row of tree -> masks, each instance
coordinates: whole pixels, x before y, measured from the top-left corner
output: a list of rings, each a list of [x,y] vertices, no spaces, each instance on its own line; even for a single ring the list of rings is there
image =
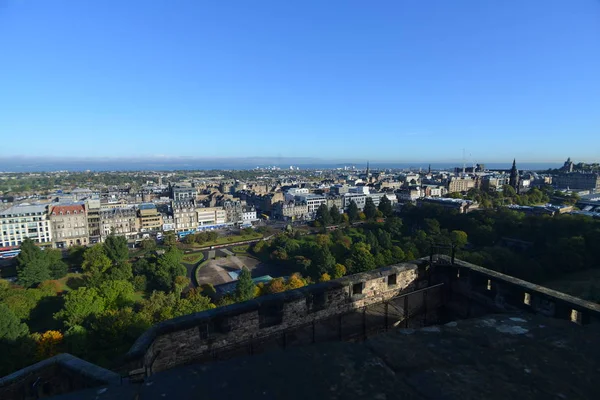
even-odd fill
[[[335,204],[330,208],[325,204],[321,204],[317,210],[315,221],[321,226],[325,226],[334,225],[368,219],[368,220],[372,220],[376,218],[387,217],[391,216],[393,213],[393,207],[391,202],[387,196],[383,196],[378,206],[375,205],[371,197],[367,197],[363,211],[361,212],[355,202],[351,201],[345,213],[341,213],[340,209]]]

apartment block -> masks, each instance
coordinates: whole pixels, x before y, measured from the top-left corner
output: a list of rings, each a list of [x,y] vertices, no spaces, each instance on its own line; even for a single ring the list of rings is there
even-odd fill
[[[19,246],[27,237],[37,243],[51,245],[52,241],[52,230],[47,211],[47,205],[37,205],[23,204],[14,206],[0,212],[0,245],[3,247],[14,247]]]

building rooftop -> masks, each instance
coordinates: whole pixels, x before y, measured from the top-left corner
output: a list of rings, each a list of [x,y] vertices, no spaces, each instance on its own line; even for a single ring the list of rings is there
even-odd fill
[[[25,203],[13,206],[0,212],[0,217],[3,217],[11,215],[21,214],[44,213],[46,212],[47,206],[46,204],[32,204]]]

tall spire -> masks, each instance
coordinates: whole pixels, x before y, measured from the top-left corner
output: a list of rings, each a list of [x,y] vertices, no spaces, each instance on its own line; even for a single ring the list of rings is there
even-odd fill
[[[518,171],[516,167],[516,158],[515,160],[514,158],[512,167],[510,171],[509,184],[511,186],[518,192],[519,180],[519,176]]]
[[[369,166],[369,161],[367,161],[367,165],[366,174],[367,180],[369,177],[369,171],[370,173]]]

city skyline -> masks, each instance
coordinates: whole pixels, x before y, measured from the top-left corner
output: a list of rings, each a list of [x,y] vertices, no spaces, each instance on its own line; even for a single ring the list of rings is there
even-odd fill
[[[304,2],[300,5],[269,1],[250,5],[150,2],[24,2],[7,0],[0,10],[0,45],[8,62],[0,64],[0,130],[3,139],[0,160],[56,158],[180,160],[186,158],[208,160],[260,158],[283,159],[300,156],[334,163],[371,162],[425,163],[432,162],[463,164],[462,150],[466,148],[465,163],[532,162],[560,164],[569,156],[574,160],[597,163],[600,140],[600,89],[598,48],[600,5],[596,2],[533,1],[525,3],[462,1],[384,2],[373,8],[359,2]]]
[[[514,159],[495,161],[467,159],[429,160],[408,160],[404,159],[392,160],[342,159],[337,160],[306,157],[255,157],[235,158],[219,157],[209,158],[187,157],[73,157],[69,158],[37,157],[0,157],[0,172],[35,172],[40,171],[47,172],[64,170],[69,171],[117,171],[152,170],[161,171],[184,170],[245,170],[257,168],[277,167],[285,170],[290,167],[306,169],[331,169],[349,167],[354,167],[358,169],[365,169],[369,162],[372,169],[414,169],[431,167],[435,169],[450,169],[463,166],[470,167],[476,164],[481,164],[492,168],[509,169]],[[518,168],[525,170],[543,170],[561,167],[567,158],[561,160],[541,162],[517,161]],[[576,162],[588,162],[585,160],[572,159]]]

